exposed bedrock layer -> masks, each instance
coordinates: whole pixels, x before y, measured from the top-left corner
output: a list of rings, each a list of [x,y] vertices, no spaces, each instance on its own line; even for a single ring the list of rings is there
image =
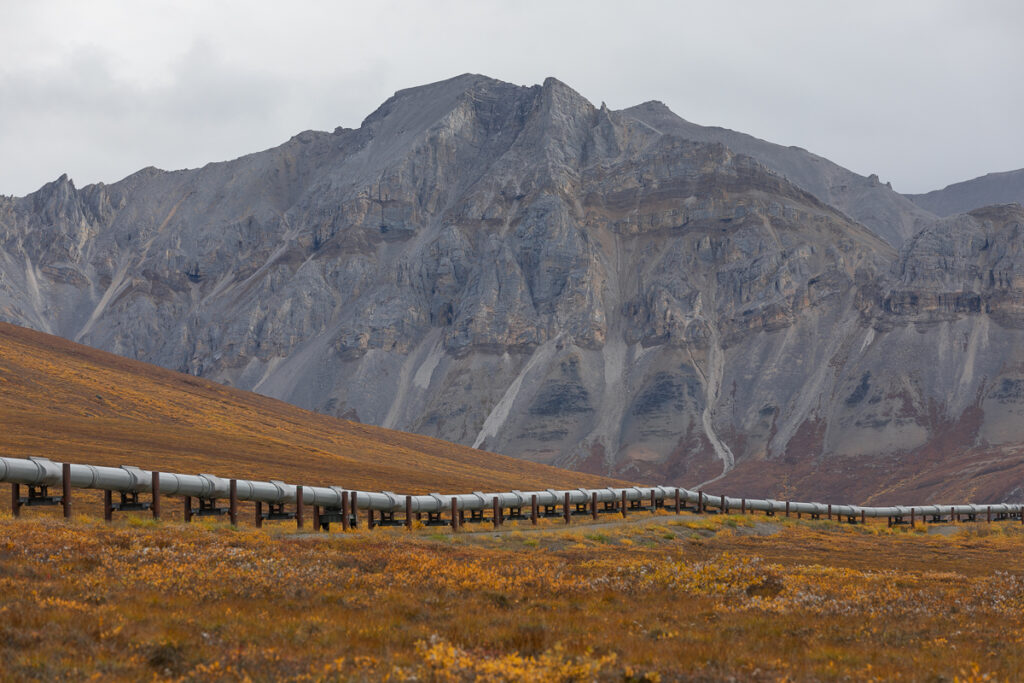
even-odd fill
[[[966,451],[1008,448],[1024,437],[1024,289],[1021,278],[1022,208],[1010,204],[939,219],[873,178],[860,177],[804,150],[773,145],[738,133],[688,124],[656,102],[617,112],[594,106],[557,79],[529,88],[470,75],[397,93],[355,129],[302,133],[279,147],[232,161],[174,173],[147,168],[115,184],[78,188],[65,176],[24,198],[0,198],[0,318],[143,360],[256,391],[323,412],[588,471],[692,486],[724,475],[764,496],[795,485],[804,496],[844,479],[829,463],[859,463],[846,480],[889,482],[913,458],[951,459]],[[1010,481],[996,496],[1019,496]]]

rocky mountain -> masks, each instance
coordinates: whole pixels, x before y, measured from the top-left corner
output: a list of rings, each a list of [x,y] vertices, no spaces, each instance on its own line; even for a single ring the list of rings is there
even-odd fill
[[[940,216],[947,216],[959,213],[964,213],[984,206],[1013,203],[1024,204],[1024,169],[1013,171],[988,174],[978,178],[950,185],[943,189],[923,194],[909,194],[905,196],[919,207]]]
[[[24,198],[0,199],[0,318],[132,357],[255,391],[321,412],[586,471],[693,485],[726,476],[750,494],[877,493],[904,475],[901,464],[926,456],[946,462],[970,452],[1021,443],[1024,375],[1021,353],[1020,207],[994,207],[940,220],[886,187],[806,152],[687,123],[656,102],[617,112],[593,105],[555,78],[529,88],[468,74],[448,81],[398,92],[355,129],[302,133],[279,147],[225,163],[172,173],[148,168],[114,184],[78,188],[65,176]],[[1011,481],[993,496],[1020,496]]]

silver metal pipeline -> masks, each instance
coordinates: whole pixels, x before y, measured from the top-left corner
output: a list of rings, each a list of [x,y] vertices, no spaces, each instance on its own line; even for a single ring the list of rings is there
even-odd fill
[[[679,487],[643,487],[494,492],[478,492],[450,495],[435,494],[408,496],[411,513],[438,513],[450,511],[454,499],[459,510],[490,510],[496,498],[501,509],[532,506],[535,496],[538,506],[549,507],[565,504],[584,505],[595,500],[599,503],[673,501],[678,491],[680,503],[728,511],[744,510],[777,513],[785,512],[853,518],[862,516],[876,518],[944,516],[1017,515],[1024,513],[1024,505],[1004,503],[989,505],[964,504],[876,507],[765,499],[750,499],[716,496]],[[124,492],[151,493],[153,472],[130,466],[113,467],[69,464],[70,487]],[[357,491],[340,487],[301,486],[303,504],[331,509],[342,509],[344,496],[352,490],[356,495],[356,509],[386,512],[405,511],[408,497],[391,492]],[[0,458],[0,482],[55,487],[63,484],[63,465],[44,458]],[[160,494],[211,499],[230,497],[230,480],[210,474],[193,475],[159,472]],[[235,480],[237,500],[279,504],[296,502],[298,486],[280,481]]]

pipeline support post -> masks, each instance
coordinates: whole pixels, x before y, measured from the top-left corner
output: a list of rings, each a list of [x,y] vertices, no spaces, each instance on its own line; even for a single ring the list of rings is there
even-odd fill
[[[593,491],[591,495],[591,513],[592,519],[596,520],[598,517],[598,507],[597,492]]]
[[[493,528],[497,529],[501,522],[500,517],[499,497],[495,496],[492,499],[492,524]]]
[[[728,510],[726,498],[723,494],[720,498],[720,514],[727,514]]]
[[[790,517],[790,501],[787,500],[785,503],[785,515],[787,518]]]
[[[405,524],[406,528],[411,530],[413,525],[412,504],[412,497],[408,494],[405,499]]]
[[[302,530],[304,525],[303,510],[303,487],[299,484],[296,488],[296,512],[295,516],[297,529]]]
[[[151,510],[152,518],[155,520],[159,520],[160,516],[160,473],[157,471],[153,471],[151,478],[151,491],[152,499]]]
[[[744,515],[746,514],[746,500],[745,498],[741,498],[741,514]]]
[[[12,496],[11,503],[11,515],[16,518],[20,516],[20,510],[21,506],[20,497],[20,484],[14,482],[11,486],[11,492]]]
[[[63,517],[68,520],[71,516],[71,493],[70,470],[70,463],[62,463],[62,497]]]
[[[357,496],[357,491],[350,491],[350,504],[352,519],[352,528],[358,528]]]
[[[343,531],[349,531],[351,519],[350,518],[351,513],[349,500],[350,492],[348,491],[342,491],[342,527]]]
[[[653,487],[650,492],[650,498],[651,510],[652,514],[656,514],[657,510],[657,504],[656,493]]]
[[[910,525],[912,529],[916,526],[915,521],[916,523],[916,510],[912,506],[911,510]]]
[[[681,496],[679,488],[676,487],[674,495],[674,504],[675,514],[680,514],[681,510]]]
[[[460,517],[458,505],[458,497],[451,497],[451,525],[453,532],[459,532],[459,527]]]
[[[112,521],[112,514],[113,510],[112,499],[112,491],[108,489],[104,491],[104,500],[103,504],[104,516],[104,520],[108,522]]]
[[[621,494],[620,511],[622,517],[625,518],[627,515],[627,495],[624,489]]]
[[[570,500],[571,496],[569,492],[565,492],[563,500],[563,516],[565,524],[570,524],[571,518],[570,504]]]
[[[376,524],[375,516],[373,508],[367,508],[367,518],[368,530],[371,530],[375,528]]]
[[[184,508],[184,522],[189,523],[192,519],[192,496],[184,496],[183,500]]]
[[[237,508],[238,504],[237,491],[237,480],[232,478],[229,482],[229,521],[232,526],[237,526]]]
[[[536,493],[531,496],[531,522],[535,527],[538,523],[539,510],[538,509],[538,497]]]

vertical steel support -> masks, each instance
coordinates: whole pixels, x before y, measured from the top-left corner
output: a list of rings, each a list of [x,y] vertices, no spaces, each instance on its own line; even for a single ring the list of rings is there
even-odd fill
[[[726,501],[726,497],[722,494],[720,502],[720,512],[723,514],[727,514],[728,510]]]
[[[991,513],[991,506],[987,506],[987,517],[986,521],[990,524],[992,520]]]
[[[357,495],[357,491],[350,491],[350,504],[352,519],[353,519],[352,526],[358,528],[358,518]]]
[[[681,510],[681,496],[679,488],[675,488],[674,501],[675,514],[680,514]]]
[[[951,506],[950,511],[950,517],[949,519],[950,523],[953,523],[955,518],[957,519],[954,521],[959,521],[958,516],[959,515],[955,515],[955,508]]]
[[[621,515],[624,519],[627,514],[627,495],[624,489],[621,494],[621,502],[620,509]]]
[[[458,497],[451,497],[451,525],[453,532],[459,532],[459,526],[460,518],[458,506]]]
[[[63,517],[68,520],[71,516],[72,507],[70,473],[70,463],[62,463],[62,497]]]
[[[342,491],[342,527],[343,531],[348,531],[350,526],[350,515],[351,513],[349,500],[350,492],[348,491]]]
[[[650,498],[651,510],[652,514],[656,514],[657,510],[656,492],[652,487],[650,494]]]
[[[704,496],[702,490],[698,490],[698,495],[697,508],[696,510],[697,514],[701,514],[704,510]]]
[[[367,508],[367,516],[368,530],[372,530],[376,526],[374,510],[371,508]]]
[[[916,522],[915,516],[916,510],[912,506],[911,511],[911,518],[910,525],[912,529],[916,526],[915,522]]]
[[[229,518],[231,526],[237,526],[237,509],[238,505],[237,488],[237,480],[232,478],[229,482]]]
[[[112,490],[104,490],[104,520],[108,522],[112,521]]]
[[[303,508],[303,487],[299,484],[296,488],[296,512],[295,516],[297,529],[302,530],[304,525]]]
[[[20,484],[14,482],[11,486],[11,515],[16,518],[20,516],[20,509],[21,505],[20,500]]]
[[[262,511],[263,513],[263,503],[260,501],[255,501],[255,512],[254,521],[256,528],[262,528],[263,520]]]
[[[192,496],[184,496],[183,501],[183,506],[184,512],[183,516],[186,523],[191,522],[192,516]]]
[[[828,520],[832,520],[832,504],[828,504],[827,509],[827,516]]]
[[[742,497],[741,502],[741,514],[745,515],[746,513],[746,499]]]
[[[151,512],[153,519],[159,520],[160,516],[160,473],[157,471],[152,471],[151,484],[152,497]]]
[[[790,502],[788,499],[785,503],[785,515],[786,517],[790,517]]]
[[[862,508],[860,518],[861,516],[861,520],[860,520],[862,525],[866,523],[865,517],[865,512]]]
[[[564,493],[563,506],[563,516],[565,524],[570,524],[571,516],[570,505],[570,501],[571,495],[568,491]]]
[[[313,519],[313,528],[314,532],[319,532],[322,530],[321,525],[321,506],[315,503],[312,510]]]
[[[591,495],[591,511],[592,519],[596,520],[598,517],[598,507],[597,492],[593,491]]]
[[[531,523],[536,526],[538,522],[538,497],[536,493],[531,496]]]
[[[405,501],[405,524],[406,528],[411,530],[413,525],[412,504],[412,499],[411,495],[407,495]]]
[[[500,525],[500,514],[499,499],[496,495],[492,500],[492,524],[495,529]]]

